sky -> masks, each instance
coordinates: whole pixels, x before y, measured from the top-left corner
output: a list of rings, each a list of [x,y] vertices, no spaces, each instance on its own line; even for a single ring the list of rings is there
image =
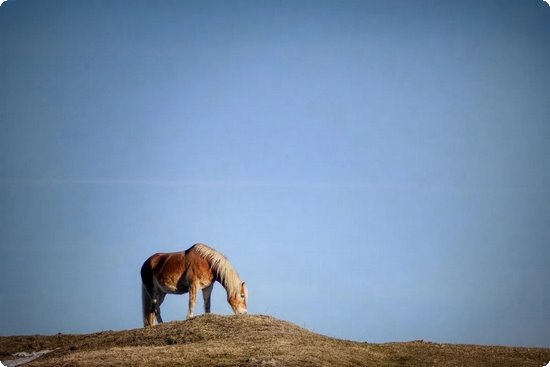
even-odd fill
[[[142,327],[139,268],[152,253],[184,250],[198,242],[208,243],[226,255],[249,287],[249,313],[272,315],[329,336],[368,342],[423,340],[439,342],[550,347],[550,6],[541,0],[387,1],[137,1],[7,0],[0,10],[0,335],[84,333]],[[163,308],[164,321],[185,319],[188,296],[167,296]],[[217,284],[212,297],[214,314],[231,314],[222,285]],[[196,314],[204,309],[199,301]]]

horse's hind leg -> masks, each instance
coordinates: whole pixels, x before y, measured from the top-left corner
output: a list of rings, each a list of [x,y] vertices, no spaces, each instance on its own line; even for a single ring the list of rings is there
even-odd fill
[[[160,307],[164,299],[166,294],[155,287],[149,289],[143,284],[142,291],[143,312],[144,322],[144,326],[153,326],[163,322],[161,316],[160,311]]]
[[[156,317],[157,324],[158,323],[162,323],[163,321],[161,317],[161,312],[160,307],[162,303],[164,300],[166,293],[160,292],[159,290],[159,292],[155,300],[154,299],[154,304],[155,310],[154,310]]]
[[[202,289],[204,301],[204,305],[205,313],[210,313],[211,304],[210,300],[212,291],[213,290],[214,282],[212,282],[211,285],[208,286]]]
[[[155,309],[154,296],[150,296],[154,294],[154,289],[151,289],[145,286],[147,285],[142,285],[142,297],[143,317],[144,327],[156,325]]]

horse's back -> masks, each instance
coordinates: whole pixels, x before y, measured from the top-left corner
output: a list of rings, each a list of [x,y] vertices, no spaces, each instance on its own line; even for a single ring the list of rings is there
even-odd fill
[[[142,273],[148,269],[155,270],[157,271],[166,267],[171,268],[178,267],[178,263],[182,265],[184,264],[187,258],[195,258],[196,252],[194,247],[201,246],[207,246],[199,243],[192,246],[184,251],[174,252],[160,253],[156,253],[152,255],[146,260],[142,266]]]
[[[149,257],[144,263],[142,267],[142,273],[144,269],[150,269],[153,273],[168,272],[172,272],[180,270],[184,267],[185,252],[172,252],[170,253],[157,253]]]

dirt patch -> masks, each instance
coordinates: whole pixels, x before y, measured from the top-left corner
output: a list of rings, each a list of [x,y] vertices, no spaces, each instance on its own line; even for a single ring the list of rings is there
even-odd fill
[[[255,315],[229,316],[207,315],[185,321],[171,322],[153,327],[114,332],[110,331],[84,335],[24,336],[0,337],[0,360],[12,359],[15,352],[50,349],[54,351],[25,366],[208,366],[382,366],[490,366],[507,367],[526,366],[541,367],[550,361],[550,349],[441,344],[419,341],[404,343],[375,344],[354,342],[331,338],[314,333],[290,323],[267,316]]]

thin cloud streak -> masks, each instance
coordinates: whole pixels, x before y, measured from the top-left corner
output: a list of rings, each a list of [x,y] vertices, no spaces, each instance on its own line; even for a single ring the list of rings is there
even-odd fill
[[[21,179],[0,179],[0,184],[31,185],[123,185],[146,186],[181,186],[198,187],[202,186],[219,187],[241,187],[294,188],[357,188],[368,188],[405,189],[412,187],[411,185],[387,184],[382,184],[363,182],[340,182],[318,181],[281,181],[243,180],[178,180],[156,179],[74,179],[52,178],[25,178]]]
[[[497,193],[534,192],[542,192],[548,190],[535,187],[469,187],[465,185],[440,185],[417,183],[402,184],[362,182],[358,181],[341,182],[319,181],[281,181],[243,180],[185,180],[153,179],[74,179],[52,178],[25,178],[21,179],[0,179],[0,185],[73,185],[80,186],[93,185],[116,186],[152,186],[181,187],[256,188],[281,188],[304,189],[365,189],[391,191],[405,191],[416,190],[432,192],[486,192]]]

